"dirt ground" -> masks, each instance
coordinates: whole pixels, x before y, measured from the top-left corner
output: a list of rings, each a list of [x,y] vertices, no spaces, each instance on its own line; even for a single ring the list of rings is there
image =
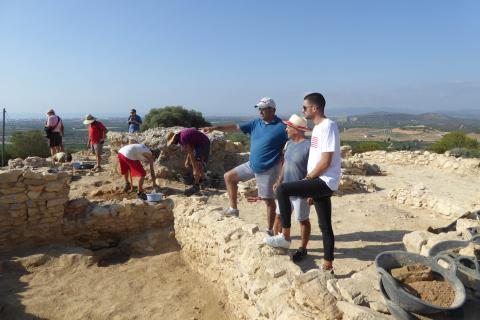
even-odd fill
[[[135,257],[116,257],[99,266],[91,263],[91,259],[86,255],[76,253],[78,248],[49,248],[21,253],[0,259],[4,261],[0,266],[3,270],[0,274],[0,319],[52,319],[83,319],[103,320],[109,319],[229,319],[223,308],[222,298],[212,289],[212,285],[203,281],[201,277],[186,266],[180,254],[178,246],[173,243],[164,251],[155,255]]]

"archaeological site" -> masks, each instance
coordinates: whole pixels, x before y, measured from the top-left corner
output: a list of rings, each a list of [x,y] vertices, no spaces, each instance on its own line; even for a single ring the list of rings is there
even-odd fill
[[[402,151],[393,152],[375,151],[353,155],[349,146],[342,146],[342,178],[339,191],[332,197],[335,240],[335,274],[322,272],[323,246],[316,215],[311,209],[312,230],[307,259],[295,264],[290,257],[299,244],[299,223],[292,221],[292,248],[288,250],[270,248],[263,243],[267,219],[263,204],[246,201],[257,190],[254,180],[239,184],[239,218],[221,216],[221,210],[229,204],[223,179],[224,172],[247,160],[249,155],[242,143],[227,141],[223,133],[215,131],[209,134],[212,145],[206,185],[198,194],[186,198],[183,193],[192,179],[184,165],[184,156],[176,145],[166,147],[167,129],[156,128],[133,134],[109,132],[103,170],[97,173],[68,163],[55,165],[41,158],[14,159],[0,171],[0,319],[174,319],[272,319],[285,320],[314,319],[478,319],[480,312],[480,241],[476,241],[480,228],[480,160],[433,153]],[[160,149],[161,153],[155,164],[157,182],[164,196],[160,202],[138,200],[136,194],[123,192],[124,181],[118,170],[117,151],[132,138],[146,146]],[[73,163],[86,164],[95,158],[86,152],[73,154]],[[147,193],[153,191],[148,173],[145,185]]]

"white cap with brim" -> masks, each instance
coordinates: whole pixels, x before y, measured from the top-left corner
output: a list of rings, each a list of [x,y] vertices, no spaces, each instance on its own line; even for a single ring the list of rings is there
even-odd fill
[[[91,114],[87,114],[89,115],[86,115],[84,120],[83,123],[83,124],[87,125],[92,123],[97,120],[96,119],[96,118],[91,115]]]
[[[268,97],[263,97],[265,98],[260,99],[260,101],[253,107],[261,109],[270,108],[276,109],[276,104],[273,99]]]

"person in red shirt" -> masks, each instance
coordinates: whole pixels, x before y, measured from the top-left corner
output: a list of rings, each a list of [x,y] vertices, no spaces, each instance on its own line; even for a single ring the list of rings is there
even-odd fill
[[[107,130],[103,123],[98,121],[89,113],[85,118],[83,122],[86,125],[88,125],[89,140],[88,141],[87,148],[91,148],[92,152],[96,155],[96,159],[97,163],[95,167],[96,172],[101,170],[101,156],[106,136]]]

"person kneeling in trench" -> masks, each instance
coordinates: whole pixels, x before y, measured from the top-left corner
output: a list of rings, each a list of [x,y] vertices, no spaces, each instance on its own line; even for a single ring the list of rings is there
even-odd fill
[[[125,180],[124,192],[133,191],[133,184],[132,177],[139,177],[137,195],[139,199],[146,200],[146,195],[143,191],[143,185],[146,173],[141,162],[142,161],[148,162],[150,166],[150,171],[154,189],[158,189],[155,179],[154,160],[158,158],[159,152],[158,150],[152,150],[142,144],[134,143],[135,144],[130,144],[123,147],[118,151],[118,156],[121,172]]]

